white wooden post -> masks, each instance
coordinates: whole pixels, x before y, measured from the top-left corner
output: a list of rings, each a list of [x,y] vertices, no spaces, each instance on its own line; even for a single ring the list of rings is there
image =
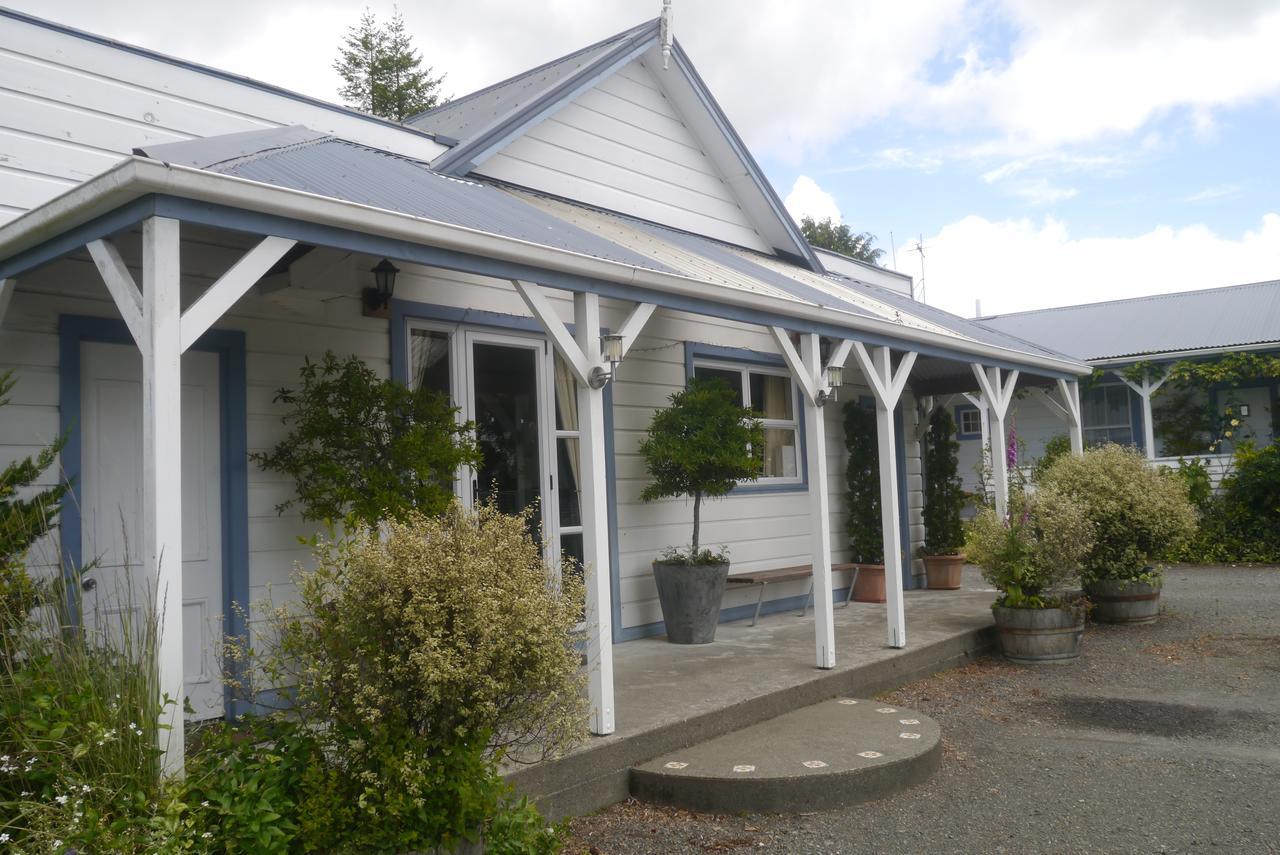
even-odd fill
[[[1005,431],[1005,420],[1019,374],[1018,370],[1011,370],[1003,381],[1000,367],[988,367],[975,363],[970,365],[977,380],[990,417],[991,461],[994,485],[996,511],[1003,518],[1007,513],[1009,488],[1007,458],[1007,435]]]
[[[143,379],[143,555],[154,590],[159,629],[158,669],[159,691],[174,701],[161,712],[160,747],[163,751],[163,769],[167,774],[182,775],[184,756],[184,722],[182,529],[180,282],[179,223],[173,219],[153,217],[143,222],[143,279],[141,316]]]
[[[832,391],[826,387],[826,371],[821,362],[819,336],[815,334],[802,335],[800,352],[796,351],[787,332],[780,327],[771,327],[770,331],[802,394],[805,420],[805,439],[809,500],[815,624],[815,662],[817,669],[835,668],[835,651],[829,490],[824,413],[822,408]],[[850,349],[846,341],[834,349],[830,364],[842,367]]]
[[[892,365],[890,348],[883,346],[875,347],[872,355],[861,342],[853,342],[853,348],[861,370],[873,392],[876,402],[877,429],[888,632],[889,647],[900,648],[906,647],[906,636],[898,494],[897,464],[894,410],[917,357],[917,352],[905,352],[896,372]]]
[[[612,734],[615,728],[614,689],[612,646],[611,568],[609,547],[603,387],[597,389],[583,383],[577,383],[580,434],[580,466],[583,474],[580,485],[585,560],[591,571],[587,575],[587,597],[586,618],[589,629],[588,654],[588,688],[591,707],[591,731],[598,735]],[[600,365],[600,321],[598,295],[586,293],[574,293],[576,340],[589,366]]]
[[[574,293],[574,318],[577,332],[573,337],[555,312],[541,286],[529,281],[511,280],[554,346],[576,377],[580,439],[580,493],[586,573],[586,618],[588,641],[588,698],[591,711],[590,730],[597,735],[607,735],[616,731],[612,647],[612,603],[607,494],[603,381],[593,388],[592,377],[596,369],[608,370],[601,358],[599,297],[590,293]],[[654,312],[654,304],[637,304],[620,328],[625,356]]]
[[[1167,373],[1163,373],[1158,377],[1154,378],[1145,371],[1140,382],[1133,382],[1117,371],[1117,376],[1131,389],[1140,396],[1143,416],[1144,440],[1145,455],[1148,460],[1154,460],[1156,455],[1151,397],[1164,383],[1167,379]]]
[[[16,288],[17,279],[0,279],[0,324],[2,324]]]

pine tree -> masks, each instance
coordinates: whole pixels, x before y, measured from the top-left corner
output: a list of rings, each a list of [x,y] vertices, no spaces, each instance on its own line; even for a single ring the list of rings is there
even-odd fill
[[[432,77],[432,66],[423,67],[421,54],[413,47],[411,35],[407,32],[402,13],[396,8],[387,26],[380,25],[375,15],[366,8],[357,25],[350,27],[339,49],[339,57],[333,65],[345,82],[338,93],[350,106],[384,118],[401,121],[445,101],[439,91],[445,76]]]
[[[43,490],[33,490],[39,478],[53,463],[65,443],[65,437],[61,437],[34,456],[17,460],[0,469],[0,632],[23,620],[39,600],[38,588],[27,574],[22,561],[33,544],[54,526],[60,503],[71,486],[64,482]],[[0,408],[10,403],[8,395],[15,384],[11,372],[0,373]]]

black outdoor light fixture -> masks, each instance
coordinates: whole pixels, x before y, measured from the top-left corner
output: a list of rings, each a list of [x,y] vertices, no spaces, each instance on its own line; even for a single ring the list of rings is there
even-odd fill
[[[589,377],[590,388],[600,389],[612,379],[617,366],[623,360],[623,336],[616,334],[602,334],[600,340],[601,358],[609,363],[611,367],[606,371],[601,365],[593,368]]]
[[[399,269],[385,258],[370,270],[374,274],[375,287],[364,289],[363,294],[365,309],[370,312],[375,312],[385,309],[394,293],[395,283]]]

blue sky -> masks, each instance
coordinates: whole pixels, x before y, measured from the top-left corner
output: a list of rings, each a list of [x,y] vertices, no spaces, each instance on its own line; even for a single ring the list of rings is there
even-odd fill
[[[873,232],[887,250],[893,233],[900,270],[919,275],[919,259],[902,248],[924,235],[927,301],[969,315],[978,299],[988,313],[1280,278],[1280,23],[1280,0],[861,0],[855,3],[812,0],[675,0],[674,31],[793,212],[838,215],[855,228]],[[357,0],[225,0],[195,28],[170,0],[8,0],[29,12],[332,100],[338,84],[331,67],[336,43],[366,4]],[[461,95],[656,16],[661,0],[418,0],[401,4],[409,30],[430,64],[447,73],[446,91]],[[391,0],[368,0],[377,15],[391,13]]]

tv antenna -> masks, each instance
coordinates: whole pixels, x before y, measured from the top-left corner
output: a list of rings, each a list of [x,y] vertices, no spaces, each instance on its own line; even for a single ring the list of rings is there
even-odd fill
[[[922,233],[915,244],[910,246],[908,251],[919,254],[920,265],[919,288],[919,302],[927,302],[926,293],[925,262],[927,245],[923,241]]]

